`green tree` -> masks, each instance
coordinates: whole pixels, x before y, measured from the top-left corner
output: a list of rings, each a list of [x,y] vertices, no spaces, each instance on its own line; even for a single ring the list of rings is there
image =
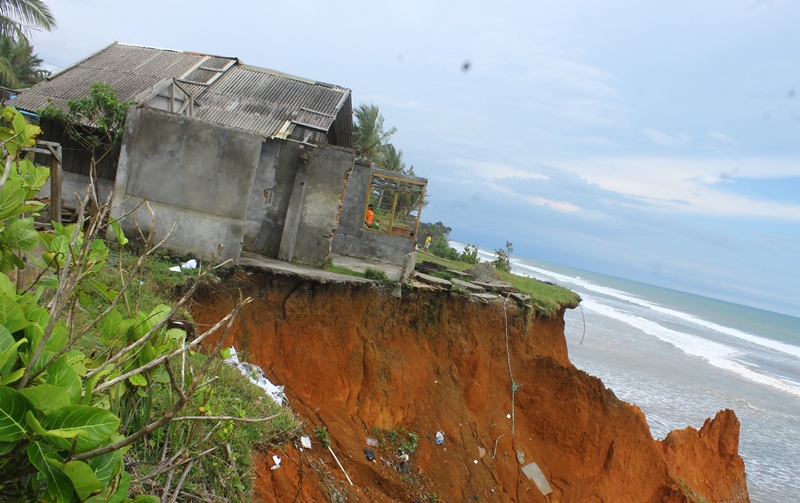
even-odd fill
[[[49,31],[57,27],[54,16],[47,5],[41,0],[0,0],[0,38],[8,38],[15,43],[30,45],[29,37],[32,29],[41,29]],[[0,60],[0,79],[9,84],[1,84],[10,87],[19,87],[22,81],[7,60],[3,56]]]
[[[511,254],[513,250],[513,246],[512,243],[507,241],[505,247],[505,249],[501,248],[495,250],[495,259],[492,263],[496,269],[506,272],[511,272],[512,267],[510,259],[511,259]]]
[[[395,146],[389,143],[384,146],[382,158],[379,167],[389,171],[407,173],[406,164],[402,161],[403,151],[395,148]]]
[[[23,40],[17,40],[3,35],[0,39],[0,68],[4,67],[10,72],[0,71],[0,86],[17,89],[29,87],[45,79],[51,73],[40,66],[44,62],[34,53],[31,45]]]
[[[32,29],[42,29],[49,31],[57,27],[55,18],[47,5],[41,0],[0,0],[0,36],[8,36],[16,40],[28,41],[29,36]]]
[[[359,159],[368,163],[374,167],[383,167],[386,155],[386,147],[389,143],[389,139],[396,133],[396,127],[385,131],[384,118],[375,104],[361,104],[355,109],[354,140]]]
[[[203,340],[230,327],[230,321],[250,299],[241,300],[234,311],[213,327],[191,340],[184,329],[168,327],[168,322],[185,304],[198,282],[173,306],[159,305],[152,309],[141,308],[135,293],[140,268],[152,250],[153,229],[145,240],[143,253],[132,267],[123,267],[120,252],[118,268],[114,275],[120,279],[120,287],[96,279],[111,257],[109,246],[97,237],[105,230],[110,206],[104,205],[87,221],[82,216],[89,196],[82,199],[78,223],[67,226],[53,224],[53,232],[39,233],[34,229],[32,214],[45,206],[32,198],[48,178],[49,171],[19,156],[21,148],[33,146],[40,127],[26,123],[21,113],[6,106],[0,114],[0,142],[4,171],[0,181],[0,270],[8,273],[26,266],[18,256],[24,254],[44,271],[26,288],[14,284],[7,274],[0,274],[0,501],[39,501],[56,503],[127,502],[132,475],[125,469],[124,453],[132,446],[162,438],[164,446],[161,464],[152,470],[184,471],[173,498],[178,494],[186,473],[181,456],[196,456],[207,447],[208,436],[186,435],[167,439],[177,423],[215,421],[221,426],[237,421],[251,422],[265,419],[207,414],[200,416],[183,415],[182,410],[199,392],[210,396],[214,379],[206,379],[224,338],[224,333],[210,351],[212,358],[197,358]],[[127,241],[113,218],[110,224],[121,247]],[[138,496],[136,503],[162,501],[154,496]],[[45,247],[40,260],[32,252],[36,245]],[[152,396],[161,395],[158,409]],[[202,267],[198,280],[210,270]]]

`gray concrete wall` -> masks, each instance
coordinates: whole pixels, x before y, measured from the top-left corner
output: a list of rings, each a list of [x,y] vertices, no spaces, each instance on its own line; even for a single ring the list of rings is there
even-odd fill
[[[325,144],[321,144],[309,151],[309,156],[305,171],[306,183],[292,260],[301,263],[322,265],[330,254],[333,236],[339,222],[345,191],[345,185],[353,168],[355,156],[352,150]]]
[[[262,138],[257,135],[223,127],[196,119],[146,108],[131,107],[128,113],[114,192],[114,216],[119,217],[140,207],[120,222],[127,233],[136,231],[134,221],[147,230],[152,216],[142,203],[148,201],[155,214],[156,239],[162,239],[174,224],[174,230],[165,244],[168,248],[207,260],[216,252],[219,244],[225,244],[220,260],[238,260],[244,235],[249,199],[262,150]]]
[[[389,234],[382,232],[363,228],[365,208],[372,173],[375,169],[356,163],[353,171],[349,176],[339,223],[332,244],[332,251],[338,254],[358,258],[375,260],[400,265],[406,263],[406,255],[416,250],[414,237]]]
[[[79,205],[79,197],[84,198],[89,192],[89,177],[78,173],[68,172],[61,170],[61,183],[62,205],[77,208]],[[114,182],[104,178],[98,178],[94,181],[98,191],[98,197],[100,201],[105,201],[114,188]],[[48,181],[42,188],[38,195],[40,197],[50,197],[50,184]]]
[[[353,166],[354,154],[351,150],[327,145],[312,146],[289,140],[268,140],[264,142],[249,199],[243,245],[243,250],[271,257],[315,265],[322,265],[329,255],[332,232],[336,226],[346,175]]]

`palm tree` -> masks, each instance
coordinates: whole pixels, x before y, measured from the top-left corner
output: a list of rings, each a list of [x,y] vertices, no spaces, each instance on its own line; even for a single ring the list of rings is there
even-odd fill
[[[46,78],[50,72],[40,67],[43,61],[33,52],[33,48],[26,42],[22,40],[16,41],[12,37],[0,36],[0,66],[4,66],[10,71],[7,73],[0,70],[0,86],[12,88],[24,88],[29,87]]]
[[[43,29],[49,31],[57,27],[54,16],[47,5],[41,0],[0,0],[0,35],[9,36],[16,40],[24,39],[26,42],[32,29]]]
[[[56,27],[56,21],[48,6],[41,0],[0,0],[0,37],[4,39],[10,39],[16,44],[25,44],[29,46],[27,62],[21,65],[29,68],[25,70],[33,70],[41,64],[41,60],[33,54],[30,45],[29,36],[32,29],[42,29],[50,31]],[[24,83],[28,76],[17,75],[8,57],[9,53],[4,52],[4,57],[0,59],[0,79],[9,87],[17,87]]]
[[[384,119],[376,105],[372,104],[360,104],[354,112],[355,120],[354,141],[359,158],[367,162],[372,166],[378,167],[382,165],[385,152],[388,141],[396,131],[394,127],[387,131],[384,130]]]
[[[379,167],[386,170],[396,172],[406,172],[406,165],[402,160],[403,153],[402,150],[398,150],[391,144],[385,144],[383,151],[383,155]]]

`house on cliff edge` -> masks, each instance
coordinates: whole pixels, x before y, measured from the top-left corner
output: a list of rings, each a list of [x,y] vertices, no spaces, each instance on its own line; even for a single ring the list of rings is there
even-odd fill
[[[343,228],[341,254],[401,263],[413,249],[421,202],[415,208],[406,188],[423,195],[427,180],[398,175],[403,185],[391,192],[373,167],[355,166],[351,90],[246,64],[235,58],[114,43],[16,96],[6,104],[31,114],[51,103],[65,109],[67,101],[88,97],[93,82],[106,82],[117,91],[119,99],[135,103],[129,108],[119,160],[109,159],[97,167],[96,182],[101,199],[113,192],[113,215],[130,234],[151,224],[150,206],[155,214],[156,240],[168,235],[167,248],[208,259],[224,244],[222,258],[237,262],[242,252],[320,266],[329,256],[337,228]],[[90,158],[58,125],[43,121],[44,139],[64,145],[62,195],[65,201],[87,191]],[[389,213],[382,232],[367,231],[362,224],[370,197],[378,197]]]

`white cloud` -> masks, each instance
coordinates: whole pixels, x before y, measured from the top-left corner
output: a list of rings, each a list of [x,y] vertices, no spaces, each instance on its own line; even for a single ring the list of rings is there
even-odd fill
[[[524,198],[531,203],[538,206],[549,206],[552,210],[567,213],[573,213],[581,210],[581,208],[567,201],[555,201],[536,196],[529,196]]]
[[[712,130],[707,133],[708,137],[719,142],[730,144],[736,143],[736,141],[733,137],[718,131]]]
[[[585,180],[602,188],[647,203],[657,209],[679,213],[709,215],[766,218],[800,221],[800,205],[781,201],[774,201],[735,194],[719,190],[719,183],[734,178],[767,178],[800,177],[800,161],[791,159],[756,158],[729,160],[715,160],[669,157],[627,157],[585,161],[557,161],[548,164],[564,168],[577,174]]]
[[[684,133],[679,133],[675,135],[671,135],[655,129],[645,129],[643,132],[650,140],[657,144],[673,148],[678,147],[685,147],[691,145],[693,141],[692,137]]]
[[[532,172],[525,169],[497,162],[460,159],[455,159],[452,163],[472,168],[472,172],[480,178],[488,180],[509,179],[530,179],[549,180],[548,176],[536,172]]]

